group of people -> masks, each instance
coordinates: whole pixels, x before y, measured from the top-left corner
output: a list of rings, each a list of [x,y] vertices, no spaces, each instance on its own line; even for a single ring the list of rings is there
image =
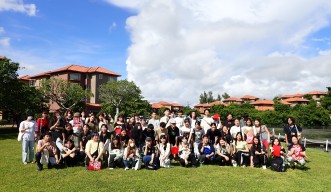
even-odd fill
[[[50,120],[46,111],[35,122],[32,114],[28,115],[27,119],[20,123],[19,131],[23,133],[22,140],[22,164],[36,163],[38,171],[43,170],[43,163],[50,168],[62,165],[67,167],[79,165],[85,165],[86,169],[91,164],[98,163],[101,168],[107,166],[110,170],[121,166],[126,170],[132,169],[139,170],[142,165],[148,169],[169,168],[177,164],[184,167],[196,167],[208,164],[216,164],[222,166],[242,166],[261,167],[265,170],[268,163],[278,162],[280,168],[284,166],[286,161],[289,166],[293,167],[297,164],[304,165],[306,156],[305,148],[299,142],[302,130],[295,122],[295,118],[289,117],[284,130],[286,147],[282,146],[279,138],[273,138],[272,143],[268,128],[262,124],[260,119],[253,120],[245,113],[242,118],[233,119],[232,114],[228,114],[222,122],[219,113],[210,117],[210,112],[207,108],[200,119],[193,110],[186,118],[180,109],[175,116],[170,109],[165,109],[162,117],[158,120],[156,112],[152,112],[150,119],[141,118],[138,114],[126,120],[121,114],[115,121],[108,115],[103,113],[96,118],[93,113],[86,117],[84,113],[74,113],[70,111],[63,117],[60,111],[56,111]],[[36,151],[34,151],[35,141],[37,141]]]

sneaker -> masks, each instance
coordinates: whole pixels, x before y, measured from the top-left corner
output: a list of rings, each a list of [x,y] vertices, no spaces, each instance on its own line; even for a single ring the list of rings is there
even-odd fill
[[[261,167],[263,168],[261,169],[264,169],[265,171],[266,167],[265,165]]]
[[[38,165],[37,170],[38,171],[42,171],[43,169],[43,167]]]
[[[134,168],[136,167],[132,167],[132,170],[136,169]]]
[[[234,160],[232,160],[233,167],[237,167],[237,162]]]
[[[27,165],[27,162],[23,162],[24,165]]]
[[[109,167],[109,170],[113,170],[115,168]]]
[[[127,167],[125,167],[125,170],[129,170],[129,168]]]
[[[154,169],[155,168],[151,165],[148,165],[149,170],[150,169]]]

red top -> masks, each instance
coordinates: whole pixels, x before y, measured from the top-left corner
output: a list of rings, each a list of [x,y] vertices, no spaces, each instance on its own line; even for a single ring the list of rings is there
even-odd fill
[[[41,132],[41,128],[44,128],[45,130],[46,131],[44,132],[49,131],[49,121],[47,119],[39,118],[38,117],[36,124],[37,122],[37,128],[35,132],[39,134]]]
[[[280,157],[281,147],[282,146],[274,145],[273,148],[274,152],[273,150],[272,156],[273,155],[277,157]]]

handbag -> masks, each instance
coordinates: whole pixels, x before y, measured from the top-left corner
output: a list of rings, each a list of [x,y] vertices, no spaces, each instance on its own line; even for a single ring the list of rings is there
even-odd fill
[[[90,161],[89,164],[88,169],[91,170],[96,171],[97,170],[101,170],[101,161],[93,161],[95,162]]]
[[[178,147],[172,147],[171,150],[172,154],[174,155],[178,154],[178,150],[179,152]]]
[[[17,139],[19,142],[22,141],[22,140],[24,133],[20,131],[19,131]]]

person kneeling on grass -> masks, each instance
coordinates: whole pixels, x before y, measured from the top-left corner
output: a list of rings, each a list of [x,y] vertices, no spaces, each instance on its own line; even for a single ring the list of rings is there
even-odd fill
[[[135,144],[134,140],[132,139],[131,138],[128,142],[128,146],[125,148],[124,152],[123,161],[125,166],[125,170],[129,170],[130,164],[131,164],[132,169],[136,169],[135,168],[136,163],[139,161],[139,151]]]
[[[101,162],[101,159],[103,155],[102,151],[103,151],[104,144],[99,139],[99,134],[96,132],[95,131],[92,135],[92,139],[87,142],[85,150],[86,156],[87,154],[86,161],[86,170],[88,167],[90,162]]]
[[[298,163],[302,166],[305,165],[305,159],[303,159],[307,157],[305,150],[305,147],[299,144],[298,142],[298,138],[295,136],[292,137],[292,142],[293,144],[289,146],[289,150],[287,156],[287,160],[289,164],[292,168],[295,168],[295,164]]]
[[[159,154],[160,167],[169,168],[170,166],[170,159],[169,157],[171,153],[170,152],[170,143],[168,143],[165,135],[161,135],[160,138],[160,144],[158,144]]]
[[[216,153],[215,162],[218,162],[220,166],[223,166],[229,163],[230,157],[230,153],[231,153],[230,149],[230,145],[227,143],[225,138],[223,137],[221,137],[218,144],[216,145],[215,149]]]
[[[61,153],[62,153],[61,155],[66,166],[71,167],[75,166],[76,165],[78,160],[77,156],[78,152],[77,149],[74,144],[73,140],[67,140],[63,149]]]
[[[192,167],[196,168],[196,161],[194,153],[192,151],[192,147],[188,142],[187,138],[186,137],[182,137],[182,141],[180,145],[179,144],[179,149],[180,165],[184,167],[188,166],[188,161],[191,161],[192,165]]]
[[[37,148],[36,158],[38,169],[36,170],[40,171],[43,169],[43,165],[41,164],[48,164],[48,168],[52,168],[51,167],[59,164],[59,158],[57,154],[57,149],[55,143],[51,141],[52,134],[49,132],[44,135],[43,139],[38,141]]]
[[[154,171],[157,167],[156,160],[156,155],[154,146],[152,144],[152,139],[149,137],[147,137],[145,141],[146,145],[143,147],[144,155],[143,160],[145,167],[149,169],[154,169]]]
[[[272,157],[271,166],[271,170],[278,171],[278,172],[282,172],[286,171],[285,166],[285,158],[286,154],[285,150],[282,146],[279,139],[277,138],[276,137],[273,141],[272,145],[270,148],[271,155]]]
[[[204,134],[202,143],[200,143],[198,148],[200,153],[200,155],[199,160],[201,165],[206,164],[208,164],[212,162],[214,158],[214,146],[209,143],[209,139],[207,135],[205,135]]]
[[[247,144],[243,139],[241,132],[238,132],[236,135],[236,139],[234,143],[234,147],[233,150],[234,154],[233,155],[234,159],[232,162],[233,166],[236,167],[238,163],[240,165],[238,166],[246,167],[249,163],[249,150]]]
[[[266,169],[266,164],[267,158],[266,153],[267,155],[267,151],[264,145],[260,143],[259,137],[255,136],[253,139],[253,145],[251,146],[250,153],[250,163],[251,167],[257,167],[262,165],[262,168],[265,169]]]
[[[118,136],[114,136],[112,139],[111,143],[109,145],[109,152],[108,165],[110,170],[114,169],[117,166],[121,166],[120,158],[121,160],[123,156],[123,149],[119,140]]]

